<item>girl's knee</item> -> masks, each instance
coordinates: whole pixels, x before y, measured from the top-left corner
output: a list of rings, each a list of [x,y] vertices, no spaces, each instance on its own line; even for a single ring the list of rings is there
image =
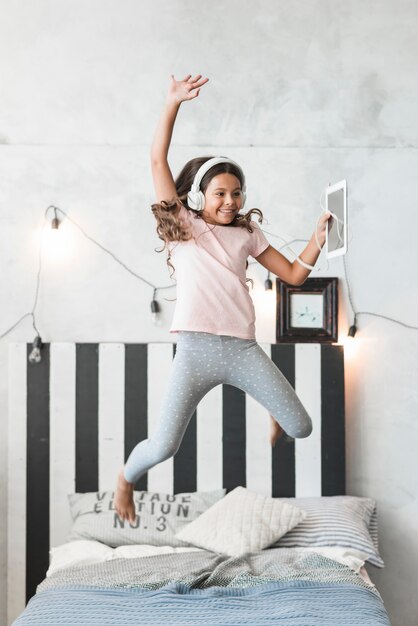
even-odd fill
[[[293,435],[296,438],[305,438],[309,436],[312,432],[313,428],[312,421],[310,418],[298,427],[298,431],[297,434]]]
[[[312,433],[313,427],[311,418],[307,415],[300,417],[287,426],[289,427],[285,429],[288,435],[294,438],[306,438]]]
[[[154,450],[153,451],[154,455],[155,463],[160,463],[174,456],[178,450],[179,446],[177,442],[170,442],[164,445],[160,444],[157,445],[153,445]]]

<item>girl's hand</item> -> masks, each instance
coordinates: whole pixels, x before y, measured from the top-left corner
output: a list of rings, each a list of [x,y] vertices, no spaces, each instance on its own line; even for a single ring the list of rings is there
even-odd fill
[[[327,212],[322,215],[318,223],[317,228],[317,235],[319,244],[322,246],[324,245],[326,237],[326,225],[329,220],[329,224],[328,228],[331,228],[332,223],[333,219],[330,212]]]
[[[171,76],[171,81],[168,93],[168,99],[179,104],[184,101],[196,98],[199,94],[201,86],[208,82],[209,78],[201,78],[202,75],[198,75],[192,78],[192,75],[188,75],[182,80],[176,81],[173,74]]]

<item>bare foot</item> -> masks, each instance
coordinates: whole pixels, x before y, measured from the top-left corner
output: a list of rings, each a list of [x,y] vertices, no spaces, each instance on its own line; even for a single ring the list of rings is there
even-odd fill
[[[118,475],[118,478],[114,501],[115,508],[118,514],[121,519],[127,519],[129,522],[134,523],[136,519],[135,507],[133,498],[134,484],[127,481],[124,476],[122,467]]]
[[[284,431],[280,425],[271,414],[270,416],[270,442],[272,447],[275,447],[275,445],[278,439],[279,439],[284,435]]]

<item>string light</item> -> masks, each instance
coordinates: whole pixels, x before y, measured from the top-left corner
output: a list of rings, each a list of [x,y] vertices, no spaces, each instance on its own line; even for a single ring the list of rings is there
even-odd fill
[[[354,318],[354,322],[350,327],[348,333],[348,337],[353,338],[354,338],[357,330],[356,322],[357,314],[355,314]]]
[[[35,296],[32,311],[22,316],[15,324],[0,335],[0,340],[9,333],[26,317],[31,316],[34,329],[37,334],[33,342],[33,348],[29,358],[30,362],[35,363],[39,363],[41,359],[41,353],[42,345],[41,334],[36,325],[35,312],[38,300],[42,262],[43,239],[49,211],[54,210],[54,217],[51,221],[51,228],[57,231],[61,222],[58,218],[57,211],[59,211],[73,224],[80,230],[85,237],[94,243],[113,258],[117,262],[133,275],[140,280],[153,288],[153,302],[151,303],[153,316],[157,323],[157,313],[156,308],[159,312],[159,305],[156,299],[156,295],[157,291],[173,288],[175,284],[163,287],[159,287],[153,284],[132,270],[127,266],[113,253],[87,234],[77,222],[68,216],[66,212],[53,205],[49,205],[45,211],[44,218],[39,247],[38,260],[38,267]],[[170,301],[169,299],[164,298],[165,300]]]
[[[59,227],[60,221],[57,216],[57,209],[58,208],[54,207],[55,217],[52,219],[51,226],[52,229],[58,229]]]
[[[351,291],[346,262],[346,255],[343,255],[343,262],[345,279],[347,287],[349,302],[354,315],[354,320],[348,331],[347,336],[349,340],[353,339],[358,329],[357,326],[357,317],[361,315],[368,315],[388,320],[413,330],[418,330],[418,326],[409,325],[405,323],[387,316],[371,312],[363,311],[356,311],[351,294]],[[304,242],[308,240],[294,239],[278,248],[278,252],[296,242]],[[263,229],[261,229],[264,233],[281,240],[286,241],[283,237],[267,231]],[[329,264],[327,260],[328,265],[325,271],[329,269]],[[256,261],[248,264],[250,265],[256,263]],[[292,249],[291,251],[296,256]],[[351,238],[348,243],[350,243],[352,236]]]
[[[3,333],[0,336],[0,340],[17,327],[19,323],[28,316],[32,316],[32,324],[36,333],[29,359],[31,363],[39,363],[41,359],[41,354],[42,344],[41,335],[36,325],[35,314],[38,299],[40,279],[42,263],[42,240],[48,213],[52,208],[54,212],[54,217],[51,221],[51,228],[58,231],[61,221],[56,213],[59,211],[73,224],[79,229],[82,234],[109,255],[126,270],[141,281],[153,288],[153,297],[151,303],[151,312],[154,323],[158,323],[160,310],[160,306],[156,298],[157,291],[170,289],[176,286],[176,283],[167,286],[161,287],[154,285],[149,281],[132,270],[113,253],[86,233],[83,229],[76,221],[69,217],[67,213],[54,205],[50,205],[45,212],[38,257],[39,261],[34,304],[31,312],[23,315],[19,320]],[[356,311],[352,299],[350,286],[347,273],[346,260],[345,255],[343,255],[345,278],[347,284],[349,300],[354,316],[354,323],[350,326],[347,337],[354,338],[357,330],[357,317],[360,315],[369,315],[382,318],[401,325],[410,329],[418,330],[417,326],[409,325],[387,316],[371,312],[361,311]],[[272,290],[272,282],[270,278],[270,272],[268,272],[264,285],[266,290]],[[278,249],[280,251],[295,242],[304,242],[309,241],[304,239],[295,239],[286,243]],[[277,235],[261,229],[263,233],[268,234],[285,242],[284,238]],[[171,299],[163,298],[167,301],[174,301]],[[255,261],[247,265],[258,263]]]
[[[41,352],[42,344],[41,337],[37,336],[34,340],[31,353],[30,354],[28,358],[31,363],[39,363],[41,360]]]
[[[160,308],[158,302],[155,298],[156,294],[156,289],[154,289],[153,298],[151,302],[151,309],[153,322],[154,324],[158,324],[159,320],[159,316]]]
[[[272,290],[273,288],[272,282],[270,278],[270,271],[268,271],[267,278],[264,283],[265,290]]]

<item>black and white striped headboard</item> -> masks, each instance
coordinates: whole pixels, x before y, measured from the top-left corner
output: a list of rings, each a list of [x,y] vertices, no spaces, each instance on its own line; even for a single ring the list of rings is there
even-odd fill
[[[71,524],[67,493],[114,490],[118,471],[137,442],[151,434],[156,421],[176,346],[172,343],[125,344],[119,343],[60,343],[44,344],[40,364],[28,363],[31,344],[11,343],[9,353],[9,484],[8,507],[8,569],[9,615],[19,615],[49,567],[49,548],[65,542]],[[228,492],[240,484],[260,493],[277,497],[345,495],[344,361],[343,346],[319,344],[260,344],[289,380],[313,420],[313,431],[310,437],[289,443],[279,442],[273,450],[269,443],[269,421],[267,411],[240,390],[225,384],[211,390],[198,406],[177,455],[153,468],[137,482],[136,489],[172,493],[197,490],[203,491],[226,487]]]

